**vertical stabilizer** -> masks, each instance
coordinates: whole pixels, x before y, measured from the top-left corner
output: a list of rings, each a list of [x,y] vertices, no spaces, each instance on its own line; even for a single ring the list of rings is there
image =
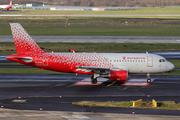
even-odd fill
[[[10,4],[8,5],[12,5],[12,0],[10,0]]]
[[[31,52],[38,53],[44,53],[46,52],[42,50],[30,36],[26,31],[21,25],[22,24],[16,23],[10,23],[11,28],[14,41],[17,53],[18,54],[23,54]]]

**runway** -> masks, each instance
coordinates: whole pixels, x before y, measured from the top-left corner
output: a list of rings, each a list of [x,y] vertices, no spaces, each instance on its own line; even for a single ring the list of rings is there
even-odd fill
[[[152,79],[155,79],[150,85],[146,86],[122,86],[122,83],[117,82],[113,84],[112,83],[112,81],[107,81],[98,86],[94,85],[82,85],[78,86],[73,84],[86,78],[90,78],[90,75],[80,75],[76,76],[75,74],[61,74],[57,75],[39,74],[0,74],[0,99],[1,97],[0,103],[6,108],[25,110],[38,110],[41,106],[44,110],[51,111],[64,111],[85,112],[89,111],[90,112],[94,112],[98,113],[102,112],[106,113],[124,113],[128,114],[135,110],[137,114],[170,115],[179,115],[179,111],[174,111],[152,110],[148,110],[124,108],[108,108],[98,107],[78,106],[70,104],[75,101],[130,101],[139,99],[143,99],[143,101],[150,101],[154,99],[158,101],[171,101],[180,102],[180,93],[179,89],[180,83],[180,76],[151,76]],[[129,79],[133,78],[134,79],[143,79],[147,76],[139,75],[130,75]],[[20,100],[25,100],[28,102],[23,103],[11,102],[15,99],[19,99],[20,96]],[[109,86],[109,84],[113,85]],[[150,95],[150,97],[147,96]]]
[[[54,42],[71,43],[180,43],[180,37],[159,37],[141,36],[30,36],[37,42]],[[1,35],[0,38],[0,42],[13,42],[13,37],[9,35]]]

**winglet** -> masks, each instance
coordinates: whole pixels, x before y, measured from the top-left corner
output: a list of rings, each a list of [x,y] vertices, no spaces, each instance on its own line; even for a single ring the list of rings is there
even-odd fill
[[[46,52],[42,50],[30,36],[26,31],[21,25],[22,24],[16,23],[10,23],[12,33],[16,49],[18,55],[19,54],[24,54],[29,52],[38,53],[44,53]]]

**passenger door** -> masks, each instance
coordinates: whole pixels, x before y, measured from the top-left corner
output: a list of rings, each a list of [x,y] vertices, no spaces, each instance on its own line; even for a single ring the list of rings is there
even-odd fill
[[[151,56],[147,56],[147,67],[153,67],[153,57]]]

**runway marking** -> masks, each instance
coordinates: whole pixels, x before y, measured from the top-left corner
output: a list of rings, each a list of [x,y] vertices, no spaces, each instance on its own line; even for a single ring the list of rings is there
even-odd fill
[[[83,80],[78,82],[72,85],[99,85],[108,80],[109,79],[104,78],[100,78],[96,79],[98,80],[97,84],[92,84],[91,82],[91,78],[87,78],[83,79]]]
[[[115,83],[117,81],[114,81],[114,82],[106,86],[109,87]]]
[[[123,84],[121,85],[124,86],[148,86],[150,83],[147,83],[147,79],[131,79],[127,81]],[[151,82],[152,82],[156,79],[151,79]]]

